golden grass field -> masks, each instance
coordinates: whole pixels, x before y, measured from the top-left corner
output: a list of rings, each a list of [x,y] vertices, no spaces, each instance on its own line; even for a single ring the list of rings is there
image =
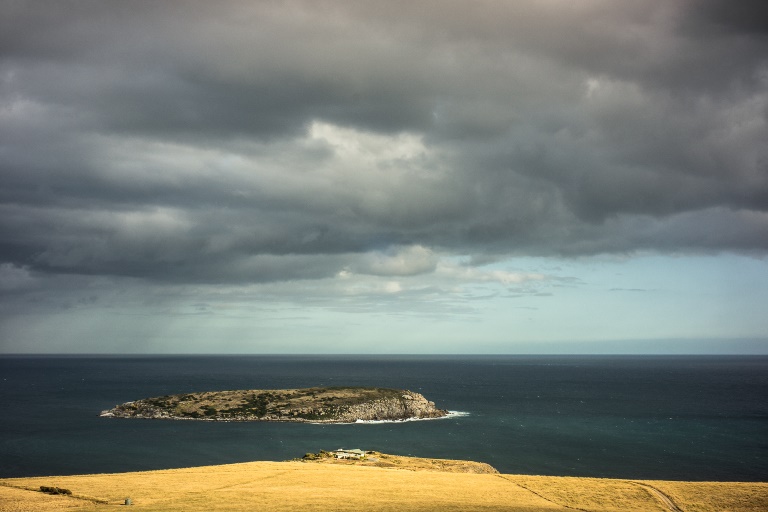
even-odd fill
[[[600,511],[645,512],[679,510],[686,512],[768,511],[768,483],[637,481],[585,478],[530,476],[470,472],[485,471],[485,465],[462,461],[448,461],[391,456],[377,454],[373,461],[319,461],[259,462],[132,473],[0,479],[0,512],[107,510],[124,506],[126,497],[131,499],[131,508],[140,511],[361,511]],[[71,490],[72,496],[53,496],[40,492],[40,486],[54,486]]]

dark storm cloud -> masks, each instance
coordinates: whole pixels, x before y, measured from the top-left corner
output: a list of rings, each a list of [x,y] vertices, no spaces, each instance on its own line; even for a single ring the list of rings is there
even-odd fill
[[[768,35],[768,12],[765,8],[765,4],[759,0],[746,0],[736,3],[723,0],[699,0],[691,4],[688,15],[692,20],[691,27],[697,27],[703,31],[709,30],[724,31],[738,35],[743,34],[760,34],[764,36]]]
[[[406,275],[434,270],[434,257],[412,247],[471,255],[473,261],[491,260],[506,254],[573,255],[646,249],[665,251],[765,251],[768,231],[768,47],[762,6],[755,2],[552,2],[287,2],[1,2],[0,25],[0,263],[15,271],[132,276],[186,282],[273,281],[329,277],[346,268],[376,275]]]

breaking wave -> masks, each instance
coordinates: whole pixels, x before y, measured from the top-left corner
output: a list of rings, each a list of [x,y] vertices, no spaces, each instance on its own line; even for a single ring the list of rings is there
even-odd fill
[[[332,423],[335,424],[345,425],[360,424],[380,424],[399,423],[421,421],[442,420],[460,417],[469,416],[470,412],[454,411],[449,411],[446,416],[435,418],[410,418],[399,420],[358,420],[352,423]]]

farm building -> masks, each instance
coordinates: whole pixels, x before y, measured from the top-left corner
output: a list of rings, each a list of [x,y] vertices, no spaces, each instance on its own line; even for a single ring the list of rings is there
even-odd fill
[[[365,452],[359,449],[355,449],[347,450],[341,448],[332,452],[335,457],[339,459],[360,459],[365,456]]]

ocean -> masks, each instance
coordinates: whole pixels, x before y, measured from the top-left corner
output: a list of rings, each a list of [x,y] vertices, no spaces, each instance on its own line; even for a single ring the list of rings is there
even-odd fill
[[[68,356],[0,356],[0,477],[100,473],[172,468],[262,460],[286,460],[323,449],[356,448],[404,455],[485,461],[504,473],[646,479],[743,481],[768,481],[768,356],[503,356],[141,356],[72,357]],[[333,425],[113,419],[98,417],[101,411],[130,400],[170,394],[208,390],[292,388],[342,385],[404,388],[419,392],[442,408],[464,413],[447,419],[393,423]]]

